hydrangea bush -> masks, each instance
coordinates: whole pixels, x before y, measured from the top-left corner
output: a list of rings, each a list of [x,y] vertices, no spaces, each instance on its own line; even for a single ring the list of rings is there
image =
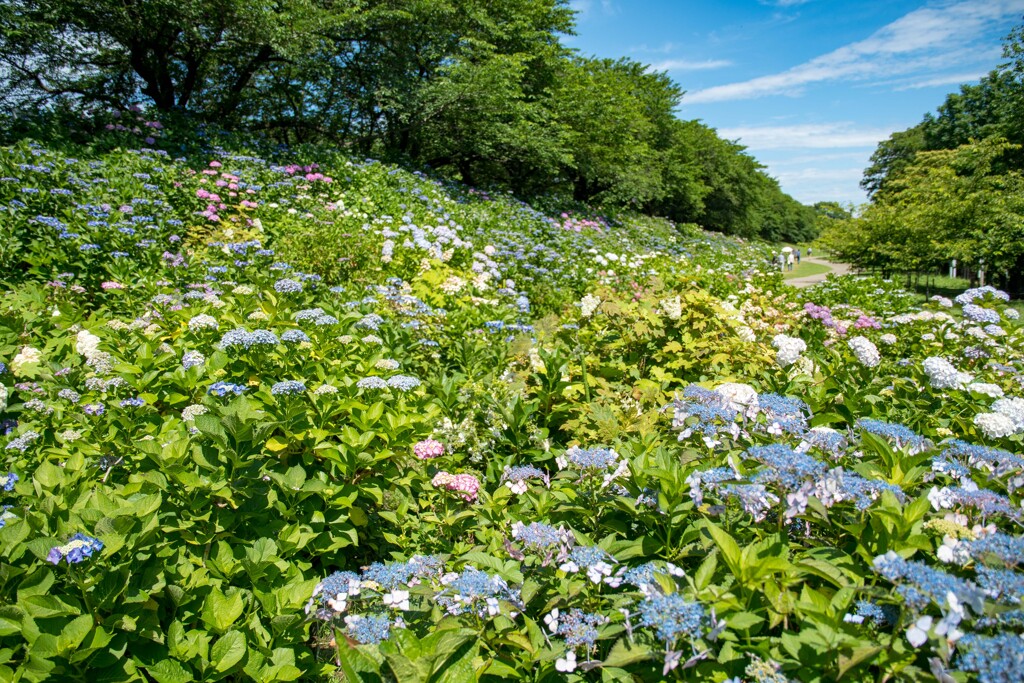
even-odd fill
[[[764,248],[647,218],[546,214],[502,195],[450,186],[379,163],[309,150],[240,155],[213,148],[182,158],[159,149],[60,152],[25,143],[0,150],[0,256],[6,273],[0,304],[0,667],[4,680],[429,680],[1015,681],[1024,665],[1022,490],[1024,486],[1024,332],[1004,293],[985,287],[921,305],[889,283],[845,276],[799,293],[784,287]]]

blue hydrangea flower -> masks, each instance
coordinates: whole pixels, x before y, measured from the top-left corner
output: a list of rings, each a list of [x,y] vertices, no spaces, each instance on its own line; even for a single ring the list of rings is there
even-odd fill
[[[355,326],[375,331],[377,331],[384,320],[380,315],[374,314],[368,314],[354,324]]]
[[[992,636],[969,633],[960,640],[957,646],[959,666],[964,670],[978,672],[978,680],[984,683],[1016,683],[1020,681],[1021,672],[1024,671],[1024,637],[1017,633],[1008,632]]]
[[[301,393],[305,391],[306,387],[303,382],[295,380],[288,380],[276,383],[272,387],[270,392],[274,395],[293,395]]]
[[[417,388],[422,383],[417,378],[404,375],[395,375],[387,380],[387,385],[392,388],[402,391],[408,391]]]
[[[206,360],[202,353],[195,351],[187,351],[182,358],[182,367],[186,370],[193,367],[202,366]]]
[[[862,418],[856,421],[857,426],[867,432],[887,439],[893,442],[897,448],[909,447],[913,451],[919,452],[926,449],[929,445],[929,441],[904,425],[889,423],[871,418]]]
[[[15,485],[20,479],[16,473],[11,472],[5,475],[0,475],[0,489],[6,492],[12,491]]]
[[[388,383],[382,378],[374,376],[370,376],[359,380],[356,384],[357,388],[364,389],[385,389],[388,387]]]
[[[607,618],[601,615],[587,613],[577,608],[573,608],[567,613],[557,616],[557,624],[556,635],[563,637],[567,646],[572,649],[582,646],[589,648],[595,644],[599,634],[597,627],[607,622]]]
[[[281,340],[290,343],[298,343],[309,342],[310,338],[303,331],[296,329],[290,329],[281,334]]]
[[[652,594],[640,603],[641,625],[655,630],[658,637],[670,646],[681,636],[691,641],[699,638],[705,629],[708,619],[703,606],[698,603],[689,601],[678,593],[667,595]]]
[[[389,638],[391,625],[389,617],[382,615],[349,615],[345,620],[348,632],[351,637],[361,644],[377,645]]]
[[[131,408],[140,407],[146,404],[145,400],[139,397],[132,397],[124,399],[120,402],[120,407],[125,408]]]
[[[58,564],[63,558],[70,564],[80,563],[103,549],[104,544],[99,540],[77,532],[69,542],[63,545],[53,547],[48,554],[46,559],[53,564]]]
[[[976,611],[980,613],[981,595],[975,584],[920,562],[903,559],[892,550],[886,554],[878,556],[873,561],[874,570],[891,582],[897,585],[897,591],[904,599],[910,608],[919,611],[923,609],[933,602],[944,608],[947,604],[947,597],[951,592],[962,603],[977,605]]]
[[[500,601],[519,603],[519,592],[511,589],[501,577],[478,570],[468,565],[456,578],[445,581],[445,588],[435,596],[436,602],[450,614],[457,615],[472,612],[481,617],[494,616],[500,614]]]
[[[30,445],[33,442],[40,437],[39,433],[31,430],[28,430],[18,437],[10,441],[5,448],[7,450],[17,450],[20,452],[24,453]]]
[[[274,285],[275,292],[288,294],[295,293],[300,293],[303,291],[303,287],[302,283],[295,280],[285,278],[278,280]]]
[[[227,382],[219,381],[210,386],[208,390],[209,394],[219,397],[223,397],[229,394],[240,395],[245,392],[247,388],[243,385],[235,384]]]

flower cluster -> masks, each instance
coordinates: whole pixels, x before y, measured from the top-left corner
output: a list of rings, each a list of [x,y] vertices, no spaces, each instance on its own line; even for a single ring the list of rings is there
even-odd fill
[[[417,442],[413,447],[414,456],[422,460],[426,460],[436,458],[444,455],[445,451],[444,445],[439,441],[432,439],[427,439]]]
[[[66,560],[68,564],[80,563],[103,549],[104,545],[100,540],[77,532],[66,544],[52,547],[48,554],[46,559],[53,564],[59,564],[62,559]]]
[[[455,492],[462,498],[469,502],[476,502],[480,486],[480,481],[476,476],[469,474],[452,474],[441,470],[432,477],[431,484],[435,487],[440,488]]]

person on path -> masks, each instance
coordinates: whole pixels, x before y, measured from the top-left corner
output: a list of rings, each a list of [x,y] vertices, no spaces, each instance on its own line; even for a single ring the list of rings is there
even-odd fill
[[[811,257],[812,253],[812,249],[813,248],[809,247],[807,249],[807,256],[810,257]]]
[[[801,257],[801,253],[800,249],[796,249],[795,254],[795,256],[796,264],[799,265]]]
[[[794,267],[794,260],[793,253],[791,252],[787,254],[786,260],[787,270],[792,271]]]

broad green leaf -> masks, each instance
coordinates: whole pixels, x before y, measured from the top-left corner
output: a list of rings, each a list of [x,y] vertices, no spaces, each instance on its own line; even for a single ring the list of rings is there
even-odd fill
[[[235,630],[230,630],[218,639],[211,649],[210,654],[210,663],[218,673],[225,673],[242,660],[246,652],[246,642],[243,634]]]

